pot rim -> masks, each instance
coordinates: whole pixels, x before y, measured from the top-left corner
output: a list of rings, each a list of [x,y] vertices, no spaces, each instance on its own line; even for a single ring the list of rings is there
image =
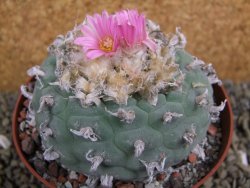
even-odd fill
[[[41,182],[46,186],[49,188],[54,188],[54,185],[41,176],[31,165],[26,158],[24,154],[21,149],[21,144],[18,135],[18,121],[17,121],[21,107],[22,101],[24,101],[25,97],[21,94],[20,89],[19,91],[18,98],[16,102],[12,117],[12,137],[14,144],[16,150],[18,155],[25,166],[31,173],[33,175]],[[229,125],[228,129],[229,133],[228,135],[226,145],[220,149],[225,149],[221,151],[219,159],[214,164],[212,169],[201,179],[193,186],[193,188],[197,188],[199,187],[206,182],[206,180],[212,176],[218,169],[219,168],[226,157],[229,149],[232,142],[234,124],[233,121],[233,115],[232,108],[229,101],[230,101],[228,96],[224,87],[216,84],[217,85],[213,85],[214,90],[215,88],[219,89],[221,94],[223,98],[227,100],[226,106],[225,106],[224,110],[225,112],[226,110],[229,115]],[[27,83],[31,82],[34,78],[30,78],[26,83]]]

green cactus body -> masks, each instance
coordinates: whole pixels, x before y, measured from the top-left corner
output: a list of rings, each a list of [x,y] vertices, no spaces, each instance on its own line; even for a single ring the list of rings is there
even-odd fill
[[[46,137],[42,136],[42,142],[45,149],[51,148],[60,155],[58,161],[63,165],[69,169],[89,175],[99,177],[103,175],[108,175],[121,180],[144,180],[148,175],[143,161],[147,163],[160,162],[165,156],[164,167],[165,169],[176,164],[185,159],[195,146],[200,143],[205,137],[208,126],[210,122],[210,114],[206,108],[196,104],[196,97],[201,94],[207,89],[208,93],[207,98],[210,105],[213,105],[213,92],[207,77],[200,68],[188,69],[185,67],[194,60],[192,56],[187,53],[183,50],[177,50],[175,61],[185,75],[181,90],[177,91],[171,91],[166,94],[159,94],[156,107],[150,104],[145,100],[137,96],[129,97],[127,105],[119,105],[111,101],[107,102],[102,101],[99,106],[82,107],[78,99],[70,97],[72,93],[61,90],[58,86],[48,84],[57,80],[54,72],[56,64],[56,58],[51,56],[41,65],[41,69],[46,73],[41,79],[44,86],[41,88],[39,82],[36,83],[32,101],[32,107],[35,112],[36,126],[41,132],[41,127],[45,125],[52,130],[52,134]],[[116,112],[119,108],[127,110],[133,110],[135,114],[135,118],[133,122],[129,124],[110,114],[106,111]],[[92,141],[83,137],[73,134],[71,130],[79,130],[90,126],[96,135],[96,141]],[[46,95],[52,96],[54,100],[54,104],[50,106],[44,106],[39,112],[41,97]],[[89,151],[89,156],[102,156],[102,161],[96,168],[91,170],[93,164],[85,158]],[[137,140],[143,141],[145,145],[142,152],[135,156],[135,147],[134,145]],[[193,142],[186,143],[182,136],[194,129],[196,134],[193,139]],[[180,117],[174,117],[170,122],[164,122],[163,117],[166,112],[182,114]],[[193,87],[193,83],[202,83],[203,87]]]

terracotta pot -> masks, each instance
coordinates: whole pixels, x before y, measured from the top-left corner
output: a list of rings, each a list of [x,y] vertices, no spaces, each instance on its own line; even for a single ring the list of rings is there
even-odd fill
[[[229,99],[226,93],[224,88],[222,86],[214,85],[213,84],[215,102],[218,104],[226,99],[227,99],[227,101],[225,109],[221,113],[220,117],[220,121],[222,128],[222,148],[221,146],[219,157],[211,169],[207,174],[206,176],[201,179],[198,183],[193,186],[193,188],[197,188],[201,186],[207,179],[213,175],[220,166],[224,160],[226,156],[232,141],[233,129],[233,115],[229,101]],[[19,126],[18,120],[19,114],[23,107],[23,103],[25,99],[20,93],[15,106],[15,107],[12,120],[12,132],[14,144],[17,152],[21,160],[31,173],[41,182],[46,186],[50,188],[54,188],[56,186],[49,182],[40,175],[36,171],[33,166],[29,163],[25,156],[25,155],[21,149],[21,143],[19,137],[19,131],[18,124]],[[32,80],[30,78],[29,82]]]

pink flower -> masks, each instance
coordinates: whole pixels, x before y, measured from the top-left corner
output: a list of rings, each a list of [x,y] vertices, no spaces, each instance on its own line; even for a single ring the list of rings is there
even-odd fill
[[[150,39],[146,31],[145,19],[145,15],[139,14],[137,10],[123,10],[115,14],[119,28],[120,34],[121,36],[125,41],[128,47],[135,47],[135,46],[143,44],[150,48],[153,51],[157,50],[156,49],[156,45],[154,41]]]
[[[108,15],[107,11],[103,11],[101,15],[99,14],[95,14],[92,18],[91,16],[87,16],[87,21],[85,25],[84,24],[81,30],[83,34],[83,36],[75,39],[74,43],[81,46],[86,55],[87,59],[94,59],[104,55],[105,56],[110,56],[114,54],[118,48],[119,46],[119,34],[116,21],[114,16],[112,15]]]

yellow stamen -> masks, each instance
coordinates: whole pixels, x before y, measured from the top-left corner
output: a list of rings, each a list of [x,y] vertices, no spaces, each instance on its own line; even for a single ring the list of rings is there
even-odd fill
[[[108,36],[104,37],[100,42],[99,45],[101,50],[106,51],[104,52],[109,52],[113,50],[113,48],[114,42],[112,38]]]

